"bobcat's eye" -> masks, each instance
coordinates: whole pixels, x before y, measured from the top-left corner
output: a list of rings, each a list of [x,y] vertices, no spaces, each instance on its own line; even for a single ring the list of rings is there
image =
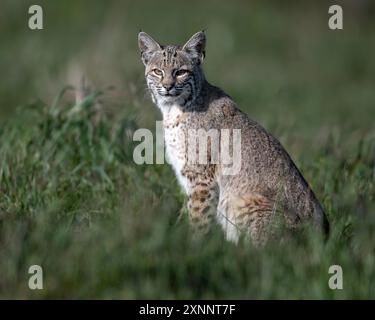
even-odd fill
[[[163,72],[159,69],[153,69],[153,72],[156,76],[161,77],[163,74]]]
[[[183,69],[181,69],[177,71],[176,74],[177,77],[181,77],[186,76],[189,72],[190,71]]]

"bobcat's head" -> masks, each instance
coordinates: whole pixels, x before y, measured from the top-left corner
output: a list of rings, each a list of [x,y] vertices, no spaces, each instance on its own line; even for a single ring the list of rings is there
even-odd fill
[[[161,45],[150,36],[144,32],[140,32],[138,36],[138,42],[141,54],[141,59],[145,66],[145,75],[148,87],[151,92],[153,100],[159,107],[174,105],[185,106],[189,106],[196,98],[200,92],[204,78],[201,67],[205,54],[205,44],[206,40],[204,32],[201,31],[193,35],[183,46],[175,45]]]

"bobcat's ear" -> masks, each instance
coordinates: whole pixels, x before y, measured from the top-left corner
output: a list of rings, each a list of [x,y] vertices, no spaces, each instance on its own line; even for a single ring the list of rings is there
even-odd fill
[[[161,50],[161,48],[159,44],[150,36],[146,33],[141,31],[138,35],[138,43],[141,55],[142,62],[146,65],[154,52],[160,50]]]
[[[206,37],[204,31],[200,31],[193,35],[186,43],[183,47],[183,51],[184,50],[192,56],[192,58],[197,60],[198,64],[202,63],[205,56]]]

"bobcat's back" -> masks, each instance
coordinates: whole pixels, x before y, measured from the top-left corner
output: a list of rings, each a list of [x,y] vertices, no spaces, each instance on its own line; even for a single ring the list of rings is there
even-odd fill
[[[282,146],[280,142],[255,121],[249,118],[246,114],[239,110],[231,98],[220,89],[207,84],[207,105],[204,112],[191,113],[193,127],[204,127],[207,131],[215,127],[219,132],[223,129],[241,129],[241,168],[237,175],[228,175],[222,174],[220,164],[217,169],[217,178],[223,207],[236,203],[242,205],[242,209],[233,210],[236,217],[241,210],[251,214],[256,222],[256,212],[259,211],[260,220],[265,219],[266,212],[272,216],[278,211],[282,211],[289,226],[296,227],[302,222],[311,220],[321,231],[328,232],[329,227],[325,213],[315,195],[289,155]],[[234,222],[239,218],[233,217]],[[223,213],[229,209],[222,209]]]

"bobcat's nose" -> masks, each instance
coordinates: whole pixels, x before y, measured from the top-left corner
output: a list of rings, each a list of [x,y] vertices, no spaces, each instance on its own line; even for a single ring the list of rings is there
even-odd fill
[[[173,87],[174,86],[173,83],[169,83],[167,84],[163,84],[164,89],[167,91],[171,90]]]

